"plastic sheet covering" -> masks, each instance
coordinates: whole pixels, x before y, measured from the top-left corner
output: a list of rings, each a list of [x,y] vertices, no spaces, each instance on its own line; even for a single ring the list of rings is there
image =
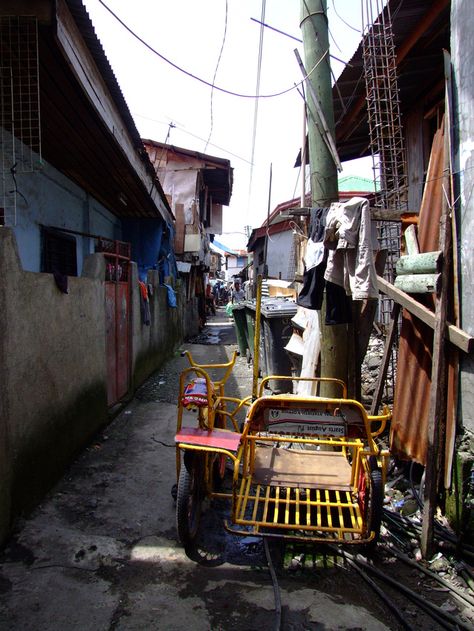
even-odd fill
[[[306,326],[303,335],[304,350],[300,375],[302,377],[314,377],[316,368],[320,353],[321,347],[321,337],[319,318],[321,312],[314,310],[304,309],[306,317]],[[297,384],[297,394],[302,395],[314,395],[316,392],[316,383],[308,381],[299,381]]]

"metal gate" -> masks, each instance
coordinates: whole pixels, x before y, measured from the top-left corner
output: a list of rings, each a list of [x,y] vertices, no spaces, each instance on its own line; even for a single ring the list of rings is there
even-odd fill
[[[98,250],[104,254],[106,266],[105,287],[106,337],[107,381],[107,395],[108,405],[112,406],[127,394],[130,386],[130,288],[129,280],[130,276],[130,262],[131,248],[129,243],[99,239]]]

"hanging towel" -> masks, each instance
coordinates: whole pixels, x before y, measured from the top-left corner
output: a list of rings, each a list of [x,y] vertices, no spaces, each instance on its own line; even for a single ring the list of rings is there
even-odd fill
[[[176,292],[174,290],[170,285],[164,284],[164,288],[165,286],[167,290],[168,306],[171,307],[176,308],[177,306]]]

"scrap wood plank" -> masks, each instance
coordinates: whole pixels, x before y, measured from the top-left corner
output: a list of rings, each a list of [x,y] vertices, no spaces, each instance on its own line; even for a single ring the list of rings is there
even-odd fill
[[[443,256],[445,263],[443,269],[441,291],[436,303],[436,321],[434,329],[430,397],[427,453],[425,471],[424,499],[421,538],[421,548],[424,559],[430,559],[434,551],[434,516],[437,504],[437,497],[440,479],[441,459],[443,455],[442,442],[446,427],[447,380],[446,361],[446,347],[445,342],[448,302],[448,289],[450,277],[449,257],[451,246],[451,220],[447,212],[441,217],[440,236],[440,241],[443,245]]]
[[[436,314],[408,294],[399,289],[378,275],[377,280],[379,291],[385,294],[433,329],[435,328],[436,318]],[[451,323],[447,323],[447,335],[449,342],[461,350],[466,353],[471,353],[474,349],[474,337],[470,335],[465,331]]]
[[[460,304],[458,268],[459,264],[458,255],[458,233],[456,216],[459,209],[455,201],[453,167],[454,162],[453,147],[453,132],[454,128],[453,117],[453,94],[451,56],[447,50],[443,50],[445,75],[445,104],[447,132],[446,137],[447,168],[448,166],[446,188],[450,190],[444,192],[451,210],[453,297],[453,312],[454,324],[460,325]],[[448,409],[446,433],[445,462],[445,488],[449,488],[451,484],[452,463],[454,455],[456,431],[456,418],[458,395],[459,354],[457,349],[451,347],[449,361],[450,366],[449,375],[448,398]]]

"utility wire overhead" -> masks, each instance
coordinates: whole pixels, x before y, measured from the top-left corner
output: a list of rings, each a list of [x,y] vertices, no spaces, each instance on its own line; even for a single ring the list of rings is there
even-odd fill
[[[103,0],[98,0],[99,4],[103,6],[129,33],[150,51],[164,61],[180,72],[191,78],[192,78],[205,85],[223,93],[240,98],[253,99],[272,98],[281,96],[295,90],[295,85],[281,91],[269,94],[245,94],[226,89],[216,85],[186,70],[173,62],[161,53],[155,49],[144,40],[136,33],[115,13],[108,6]],[[307,76],[296,85],[302,85],[305,79],[309,77],[326,56],[328,50],[316,63],[314,67],[309,71]]]
[[[206,143],[206,139],[185,129],[185,127],[176,123],[173,121],[163,121],[135,113],[132,113],[134,117],[140,118],[163,125],[168,126],[170,122],[173,122],[173,126],[181,132],[189,135]],[[220,150],[248,164],[251,164],[249,160],[232,152],[225,148],[210,142],[208,143],[210,146]]]
[[[207,141],[204,150],[205,154],[209,143],[212,135],[213,129],[213,101],[214,87],[217,75],[218,70],[222,56],[226,39],[227,32],[228,16],[228,0],[226,0],[225,9],[225,18],[223,38],[216,66],[212,83],[211,93],[210,100],[210,129]]]

